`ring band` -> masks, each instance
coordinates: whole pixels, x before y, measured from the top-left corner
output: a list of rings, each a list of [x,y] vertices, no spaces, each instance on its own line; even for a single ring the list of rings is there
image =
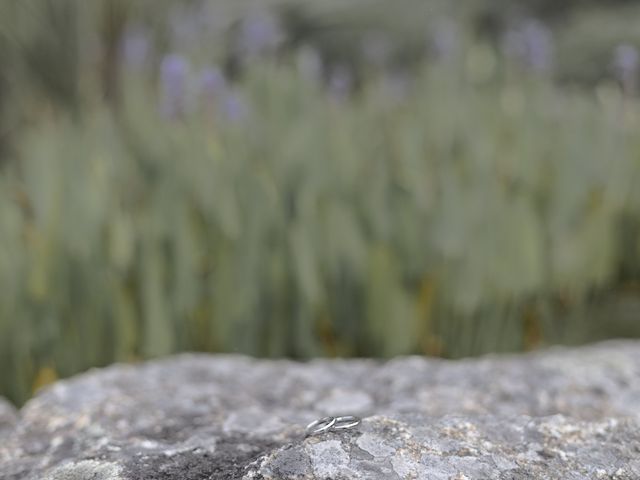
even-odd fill
[[[315,421],[311,422],[306,428],[307,435],[316,435],[329,430],[336,424],[337,419],[331,416],[327,416]]]
[[[333,430],[337,430],[348,429],[356,426],[361,423],[361,419],[355,416],[349,415],[347,416],[343,416],[335,418],[335,422],[332,427]]]

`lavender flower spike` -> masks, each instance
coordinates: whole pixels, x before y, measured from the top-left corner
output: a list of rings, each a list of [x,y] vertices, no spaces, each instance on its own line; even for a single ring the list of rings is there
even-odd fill
[[[339,102],[347,100],[352,91],[353,85],[353,77],[351,72],[345,65],[339,65],[332,70],[328,82],[328,90],[331,98]]]
[[[625,92],[630,93],[634,91],[637,85],[638,79],[638,75],[640,72],[640,54],[635,46],[628,44],[621,44],[616,47],[614,54],[613,65],[617,76],[620,81]]]
[[[148,61],[150,56],[151,46],[148,32],[140,26],[134,27],[128,27],[125,31],[121,45],[121,54],[125,65],[128,69],[135,70],[141,70]]]
[[[553,62],[554,46],[553,37],[551,31],[542,23],[536,20],[530,20],[524,26],[522,32],[526,50],[525,61],[530,68],[537,72],[544,72],[549,71],[552,67]]]
[[[229,91],[224,98],[223,110],[225,117],[230,123],[238,123],[243,121],[249,116],[249,107],[244,98],[237,91]]]
[[[225,77],[217,67],[207,67],[202,70],[200,77],[200,89],[206,100],[210,102],[224,94],[227,84]]]
[[[187,81],[189,66],[188,61],[180,55],[176,54],[168,54],[162,61],[160,69],[161,95],[161,111],[164,116],[171,119],[175,119],[185,114],[187,87]]]
[[[517,29],[508,31],[503,40],[504,51],[506,55],[512,59],[521,63],[526,67],[535,72],[542,73],[549,71],[553,67],[554,45],[552,33],[544,24],[536,20],[530,20]]]
[[[434,53],[437,58],[446,60],[450,59],[456,55],[459,45],[459,39],[460,33],[457,24],[453,21],[446,18],[442,18],[437,21],[433,28],[433,32],[431,36],[431,42]]]
[[[274,50],[283,42],[284,36],[277,18],[272,14],[266,11],[254,11],[247,16],[242,23],[240,42],[241,51],[248,56],[252,56],[257,55]]]

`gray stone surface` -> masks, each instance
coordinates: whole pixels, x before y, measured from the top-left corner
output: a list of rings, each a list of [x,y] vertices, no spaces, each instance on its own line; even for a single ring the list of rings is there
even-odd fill
[[[283,447],[259,459],[246,475],[246,479],[275,480],[292,478],[301,479],[350,479],[359,478],[375,480],[408,479],[536,479],[543,478],[576,479],[597,478],[640,479],[640,434],[635,421],[611,419],[594,422],[577,422],[562,415],[534,418],[526,416],[500,417],[489,415],[474,417],[449,415],[437,418],[416,414],[397,416],[375,416],[366,419],[359,432],[346,435],[330,434]]]
[[[558,349],[521,356],[488,357],[457,362],[413,357],[381,362],[370,360],[296,362],[255,360],[239,356],[184,355],[138,365],[117,365],[59,382],[36,396],[20,411],[20,419],[0,443],[0,480],[226,479],[281,480],[294,479],[498,479],[640,479],[640,342],[610,342],[578,349]],[[357,429],[304,438],[304,425],[321,416],[340,413],[361,415],[365,420]]]
[[[16,409],[8,401],[1,397],[0,398],[0,439],[4,435],[9,434],[13,429],[18,421],[18,417]]]

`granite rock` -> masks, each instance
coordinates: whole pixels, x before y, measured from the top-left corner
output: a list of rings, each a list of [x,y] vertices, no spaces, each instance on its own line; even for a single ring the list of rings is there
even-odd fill
[[[16,409],[8,401],[1,397],[0,398],[0,439],[4,435],[8,435],[13,429],[18,421],[18,417]]]
[[[258,480],[303,479],[356,479],[379,480],[422,479],[444,480],[485,479],[505,480],[550,478],[567,479],[640,479],[640,434],[637,421],[613,419],[592,422],[576,421],[562,415],[534,418],[528,416],[500,417],[489,415],[473,417],[449,415],[437,418],[414,413],[394,416],[375,416],[366,418],[360,430],[346,435],[332,433],[285,446],[260,458],[249,470],[244,478]]]
[[[577,349],[556,349],[530,354],[453,361],[408,357],[383,362],[372,360],[315,360],[305,363],[281,360],[257,360],[240,356],[182,355],[137,365],[116,365],[58,382],[29,401],[9,427],[11,435],[0,436],[0,480],[34,479],[59,480],[217,479],[270,480],[305,479],[500,479],[640,479],[640,342],[606,342]],[[354,429],[305,437],[304,425],[319,417],[344,413],[363,416],[363,423]]]

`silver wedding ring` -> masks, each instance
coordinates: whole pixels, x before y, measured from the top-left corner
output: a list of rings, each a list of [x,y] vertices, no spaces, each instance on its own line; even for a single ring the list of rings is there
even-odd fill
[[[316,435],[324,432],[330,430],[334,426],[336,422],[336,418],[328,416],[315,421],[311,422],[306,428],[307,435]]]
[[[361,423],[361,419],[355,416],[349,415],[347,416],[341,416],[335,418],[335,423],[332,427],[333,430],[340,430],[353,428]]]
[[[320,434],[329,431],[335,431],[353,428],[361,423],[361,419],[355,416],[349,415],[345,416],[334,417],[330,416],[324,417],[309,424],[306,428],[307,436]]]

